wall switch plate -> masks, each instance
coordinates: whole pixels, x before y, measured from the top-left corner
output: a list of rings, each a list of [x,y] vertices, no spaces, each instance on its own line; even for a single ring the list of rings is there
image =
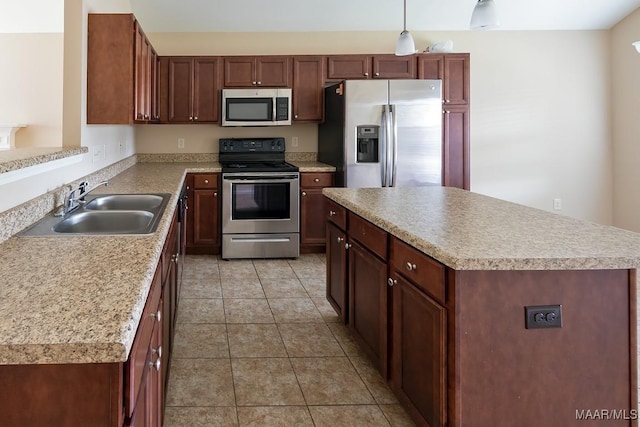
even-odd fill
[[[90,148],[91,153],[92,157],[92,161],[93,163],[97,163],[102,157],[102,152],[103,146],[101,145],[97,145]]]
[[[295,137],[292,137],[292,147],[298,147],[299,143],[299,140],[297,136],[293,136]]]
[[[553,209],[556,210],[562,210],[562,199],[558,198],[554,198],[553,201]]]
[[[543,305],[541,306],[525,306],[525,325],[526,329],[553,328],[562,328],[562,305]]]
[[[177,144],[178,148],[184,149],[185,147],[185,138],[178,138],[177,140]]]

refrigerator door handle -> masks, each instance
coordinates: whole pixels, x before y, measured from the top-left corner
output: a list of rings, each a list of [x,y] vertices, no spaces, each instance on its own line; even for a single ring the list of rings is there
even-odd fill
[[[382,129],[381,136],[381,143],[380,152],[382,157],[381,162],[381,187],[388,187],[388,174],[389,176],[388,167],[388,148],[390,144],[391,131],[389,120],[389,116],[388,105],[382,105],[381,124]]]
[[[397,152],[398,154],[398,129],[396,109],[396,105],[390,105],[389,107],[390,111],[391,123],[393,137],[392,142],[390,148],[390,153],[389,180],[389,186],[394,187],[396,186]]]

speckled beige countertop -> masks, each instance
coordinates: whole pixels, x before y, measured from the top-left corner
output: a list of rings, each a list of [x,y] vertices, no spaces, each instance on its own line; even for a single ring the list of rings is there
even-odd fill
[[[332,166],[322,163],[315,161],[301,161],[293,160],[288,162],[292,164],[299,167],[300,172],[335,172],[336,168]]]
[[[152,235],[130,236],[21,237],[15,236],[0,244],[0,359],[1,364],[122,362],[127,359],[176,205],[178,195],[186,172],[216,172],[221,170],[218,163],[138,163],[111,179],[109,187],[96,188],[95,193],[172,193],[171,198],[156,232]]]
[[[0,151],[0,173],[4,173],[64,158],[86,153],[89,151],[87,147],[64,148],[56,147],[35,147],[31,148],[20,148],[4,151]]]
[[[357,189],[336,188],[324,189],[323,194],[442,263],[456,270],[540,270],[593,269],[632,269],[640,265],[640,234],[613,227],[600,225],[504,201],[454,188],[437,187]]]

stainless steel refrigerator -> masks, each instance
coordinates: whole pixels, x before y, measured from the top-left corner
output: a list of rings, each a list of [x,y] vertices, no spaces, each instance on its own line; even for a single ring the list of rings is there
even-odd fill
[[[318,128],[318,161],[336,166],[336,185],[355,188],[378,187],[442,185],[442,89],[441,80],[348,80],[325,88],[325,122]]]

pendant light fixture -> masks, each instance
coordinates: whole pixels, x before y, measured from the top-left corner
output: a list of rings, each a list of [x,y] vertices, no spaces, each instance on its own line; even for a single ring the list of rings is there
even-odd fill
[[[640,41],[637,41],[631,44],[634,46],[638,53],[640,53]]]
[[[497,28],[499,25],[497,10],[494,0],[478,0],[478,1],[473,11],[470,24],[470,28],[473,30],[484,30]]]
[[[404,21],[403,30],[400,35],[396,44],[395,55],[398,56],[405,56],[414,54],[416,50],[415,47],[415,43],[409,31],[406,30],[406,0],[404,0]]]

